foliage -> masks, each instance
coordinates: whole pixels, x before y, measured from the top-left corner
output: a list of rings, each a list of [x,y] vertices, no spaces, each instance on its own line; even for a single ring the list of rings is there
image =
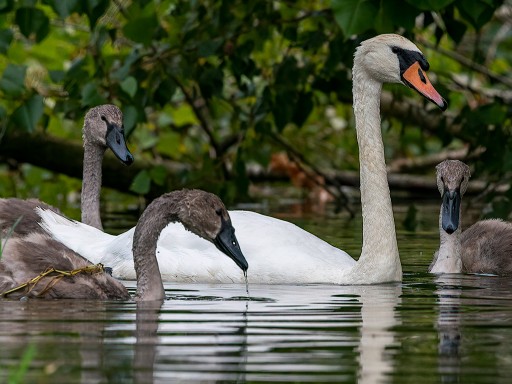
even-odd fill
[[[191,165],[191,171],[181,175],[183,184],[201,186],[230,199],[246,196],[248,189],[248,167],[254,163],[266,168],[273,152],[283,150],[271,137],[282,136],[311,163],[322,169],[354,169],[358,166],[352,118],[350,72],[354,49],[359,41],[379,33],[398,32],[420,43],[437,75],[436,85],[451,102],[448,118],[433,131],[418,117],[404,123],[389,117],[385,123],[389,157],[419,156],[454,145],[484,146],[487,150],[477,162],[477,171],[496,178],[508,177],[512,157],[506,148],[511,139],[509,99],[503,97],[507,85],[499,80],[510,75],[510,24],[496,10],[510,10],[511,5],[500,0],[316,0],[310,1],[206,0],[110,1],[106,0],[66,1],[53,0],[13,1],[0,1],[0,116],[9,132],[42,130],[71,139],[80,138],[79,121],[88,107],[107,102],[118,104],[125,114],[125,128],[137,158],[174,160]],[[166,168],[140,172],[132,182],[132,192],[145,194],[153,184],[164,183]],[[419,105],[420,101],[405,88],[389,87],[398,101]]]

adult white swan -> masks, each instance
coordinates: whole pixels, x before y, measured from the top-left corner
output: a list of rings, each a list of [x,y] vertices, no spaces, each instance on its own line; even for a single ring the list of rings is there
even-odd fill
[[[381,134],[380,99],[382,84],[386,82],[406,84],[444,110],[447,104],[430,83],[424,71],[428,70],[429,64],[417,47],[404,37],[388,33],[365,41],[357,49],[354,60],[353,75],[353,102],[360,155],[361,193],[363,228],[363,242],[361,256],[357,262],[346,253],[290,223],[248,211],[229,211],[242,250],[249,264],[248,278],[250,283],[309,283],[366,284],[401,281],[402,273],[398,251]],[[243,282],[244,278],[241,272],[208,243],[190,235],[179,226],[170,224],[162,233],[159,240],[157,254],[163,279],[168,281],[225,282]],[[133,229],[118,236],[112,236],[77,222],[73,222],[47,211],[42,213],[45,228],[55,238],[95,263],[101,262],[113,268],[114,276],[132,280],[135,276],[131,252]]]

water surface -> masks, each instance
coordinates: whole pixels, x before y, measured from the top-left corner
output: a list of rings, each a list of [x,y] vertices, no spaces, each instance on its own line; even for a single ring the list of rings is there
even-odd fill
[[[250,382],[442,383],[509,383],[512,373],[512,281],[508,278],[467,275],[435,276],[425,273],[437,243],[435,205],[420,209],[416,233],[405,231],[401,223],[405,213],[405,207],[397,207],[397,232],[404,273],[404,283],[373,286],[294,285],[282,286],[251,285],[247,296],[245,285],[166,284],[167,301],[161,306],[128,302],[57,301],[3,301],[0,310],[0,383],[20,377],[19,383],[101,383]],[[321,216],[305,215],[291,220],[356,256],[360,251],[360,219],[349,220],[343,215]],[[134,282],[126,282],[134,293]]]

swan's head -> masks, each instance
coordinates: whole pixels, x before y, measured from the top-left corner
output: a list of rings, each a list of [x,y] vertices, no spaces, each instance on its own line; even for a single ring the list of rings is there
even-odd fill
[[[460,206],[462,197],[466,191],[471,174],[468,166],[463,162],[456,160],[445,160],[436,166],[436,173],[437,185],[442,198],[441,224],[444,231],[451,234],[457,230],[459,226],[460,212]]]
[[[241,250],[233,228],[229,214],[225,206],[219,197],[211,193],[200,190],[183,190],[171,193],[179,193],[179,211],[178,218],[185,228],[205,239],[213,243],[218,249],[229,257],[244,271],[248,270],[248,264]]]
[[[444,111],[447,107],[447,103],[435,89],[430,82],[426,74],[429,68],[429,64],[422,52],[410,41],[402,36],[394,34],[383,34],[367,40],[363,41],[356,50],[354,61],[354,72],[359,71],[363,71],[369,76],[375,80],[382,83],[401,83],[415,90],[424,97],[431,101]]]
[[[91,108],[87,113],[84,120],[83,135],[84,145],[95,145],[105,149],[110,148],[119,159],[126,165],[130,165],[135,160],[126,145],[124,134],[123,115],[121,111],[117,106],[107,104]]]

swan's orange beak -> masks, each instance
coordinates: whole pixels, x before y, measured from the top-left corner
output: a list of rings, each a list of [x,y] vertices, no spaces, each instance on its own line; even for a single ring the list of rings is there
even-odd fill
[[[414,89],[423,96],[437,105],[440,109],[444,111],[447,107],[447,103],[445,99],[438,93],[429,80],[425,72],[420,68],[420,63],[416,61],[408,68],[403,72],[402,77],[406,85]]]

